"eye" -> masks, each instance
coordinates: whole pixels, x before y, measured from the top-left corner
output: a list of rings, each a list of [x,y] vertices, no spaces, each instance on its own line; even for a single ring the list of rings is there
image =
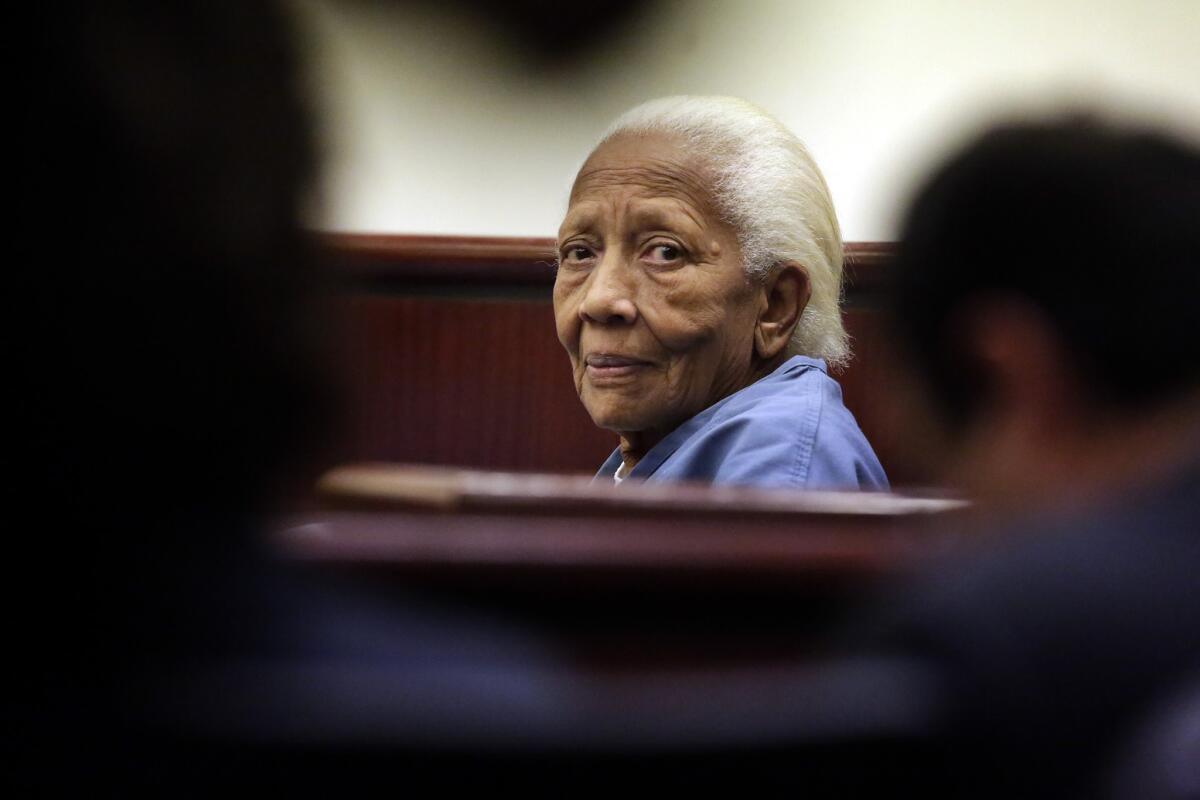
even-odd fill
[[[648,248],[643,255],[643,259],[650,263],[658,265],[672,265],[682,260],[684,254],[681,248],[671,243],[657,243]]]
[[[594,252],[588,247],[583,245],[573,244],[562,249],[560,257],[560,263],[565,266],[573,266],[584,265],[594,258]]]

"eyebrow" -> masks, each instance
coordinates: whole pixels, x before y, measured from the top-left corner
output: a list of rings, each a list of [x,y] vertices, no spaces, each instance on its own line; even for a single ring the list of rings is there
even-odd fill
[[[560,245],[567,236],[591,232],[594,228],[597,215],[594,210],[585,208],[581,210],[569,210],[560,227],[556,239],[556,245]]]
[[[635,227],[640,229],[651,228],[662,228],[675,229],[679,227],[679,220],[681,216],[698,229],[703,231],[704,225],[701,212],[692,208],[689,202],[680,202],[669,210],[657,205],[651,206],[641,205],[632,212],[632,220]]]

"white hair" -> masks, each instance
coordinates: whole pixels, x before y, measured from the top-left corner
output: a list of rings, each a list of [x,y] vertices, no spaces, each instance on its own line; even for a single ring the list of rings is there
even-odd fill
[[[802,142],[778,120],[754,105],[738,98],[715,96],[673,96],[649,101],[622,114],[607,131],[600,144],[619,135],[660,132],[683,137],[690,152],[698,154],[715,175],[712,197],[716,209],[737,233],[746,272],[752,278],[765,278],[778,263],[796,261],[807,269],[812,294],[789,343],[789,352],[823,358],[833,366],[843,366],[849,358],[849,344],[840,313],[843,249],[840,231],[827,183]]]

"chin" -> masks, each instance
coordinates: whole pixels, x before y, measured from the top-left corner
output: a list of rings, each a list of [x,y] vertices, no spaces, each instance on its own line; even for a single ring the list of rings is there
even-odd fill
[[[651,427],[650,416],[642,410],[631,408],[618,408],[609,406],[606,404],[600,407],[587,406],[588,411],[594,423],[599,427],[616,433],[641,431]]]

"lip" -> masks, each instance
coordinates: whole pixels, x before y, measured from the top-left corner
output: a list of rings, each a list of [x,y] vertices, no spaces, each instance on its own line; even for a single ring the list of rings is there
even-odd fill
[[[591,353],[586,356],[585,363],[588,376],[594,381],[616,380],[633,376],[643,369],[650,366],[650,362],[627,355],[612,353]]]

